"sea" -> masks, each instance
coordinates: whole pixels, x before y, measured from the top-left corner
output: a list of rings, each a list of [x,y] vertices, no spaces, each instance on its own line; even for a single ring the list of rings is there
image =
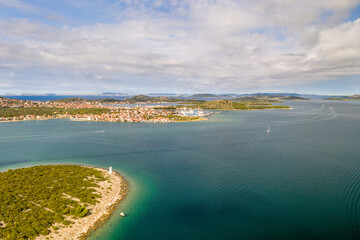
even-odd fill
[[[111,166],[130,182],[130,192],[126,198],[103,226],[91,234],[89,240],[142,240],[146,239],[171,240],[205,239],[209,240],[296,239],[360,239],[360,101],[339,101],[312,100],[308,101],[286,101],[286,105],[292,105],[290,110],[223,111],[210,117],[208,121],[167,123],[133,123],[77,122],[66,120],[28,121],[0,123],[0,171],[43,164],[80,164],[107,168]],[[127,217],[120,217],[119,212],[124,212]]]

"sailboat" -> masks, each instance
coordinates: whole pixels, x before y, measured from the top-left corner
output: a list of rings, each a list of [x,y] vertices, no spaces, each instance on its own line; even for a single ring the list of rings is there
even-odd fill
[[[270,126],[268,126],[267,133],[270,133]]]

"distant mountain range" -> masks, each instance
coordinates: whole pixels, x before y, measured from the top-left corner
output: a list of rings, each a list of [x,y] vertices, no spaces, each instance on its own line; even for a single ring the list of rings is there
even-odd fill
[[[115,103],[118,102],[138,103],[145,102],[172,102],[198,100],[208,100],[206,101],[221,99],[239,100],[240,101],[248,100],[248,101],[269,99],[268,100],[276,99],[274,100],[293,100],[316,99],[339,100],[356,100],[360,99],[360,95],[356,94],[351,96],[333,95],[316,95],[292,93],[262,93],[240,94],[233,93],[215,94],[210,93],[188,94],[160,93],[151,93],[139,95],[128,93],[105,92],[100,94],[88,94],[66,95],[50,93],[40,94],[33,94],[29,93],[16,95],[14,94],[6,94],[1,96],[17,99],[26,100],[45,101],[65,99],[72,99],[76,101],[74,98],[79,98],[89,100],[97,100],[101,102]]]
[[[194,94],[189,97],[198,98],[211,98],[226,97],[231,97],[239,95],[237,94],[212,94],[207,93],[203,94]]]
[[[305,98],[298,96],[294,95],[290,95],[272,94],[266,94],[268,95],[262,94],[256,94],[258,95],[244,96],[240,97],[235,99],[235,100],[240,101],[255,101],[268,100],[272,100],[276,101],[281,100],[310,100],[309,98]]]
[[[55,100],[53,101],[62,102],[68,102],[91,101],[95,101],[103,103],[114,103],[112,104],[128,103],[132,104],[137,103],[152,103],[175,102],[194,102],[216,100],[225,100],[227,99],[237,101],[271,101],[275,102],[279,100],[309,100],[308,98],[304,98],[299,96],[290,95],[272,94],[268,94],[266,95],[262,94],[242,96],[236,96],[208,94],[197,94],[187,97],[182,97],[180,98],[164,96],[159,96],[155,97],[146,95],[138,95],[123,99],[106,98],[93,100],[77,97]]]

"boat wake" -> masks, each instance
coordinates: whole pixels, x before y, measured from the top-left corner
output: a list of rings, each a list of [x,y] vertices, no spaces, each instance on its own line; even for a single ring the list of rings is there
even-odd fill
[[[301,112],[296,114],[298,119],[300,116],[300,119],[291,120],[283,121],[277,121],[276,123],[280,125],[286,124],[284,125],[305,124],[317,122],[328,121],[334,119],[337,115],[335,110],[331,107],[325,107],[325,105],[324,104],[321,108],[307,112]]]

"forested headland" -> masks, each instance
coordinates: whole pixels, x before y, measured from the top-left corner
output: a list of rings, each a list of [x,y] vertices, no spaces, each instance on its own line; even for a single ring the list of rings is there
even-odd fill
[[[100,187],[99,183],[105,181],[109,181],[108,177],[104,172],[94,168],[74,165],[45,165],[6,171],[0,173],[0,239],[33,239],[37,236],[42,235],[48,235],[51,231],[56,232],[59,228],[70,227],[76,219],[83,218],[91,214],[91,207],[97,204],[102,197],[96,190]]]

